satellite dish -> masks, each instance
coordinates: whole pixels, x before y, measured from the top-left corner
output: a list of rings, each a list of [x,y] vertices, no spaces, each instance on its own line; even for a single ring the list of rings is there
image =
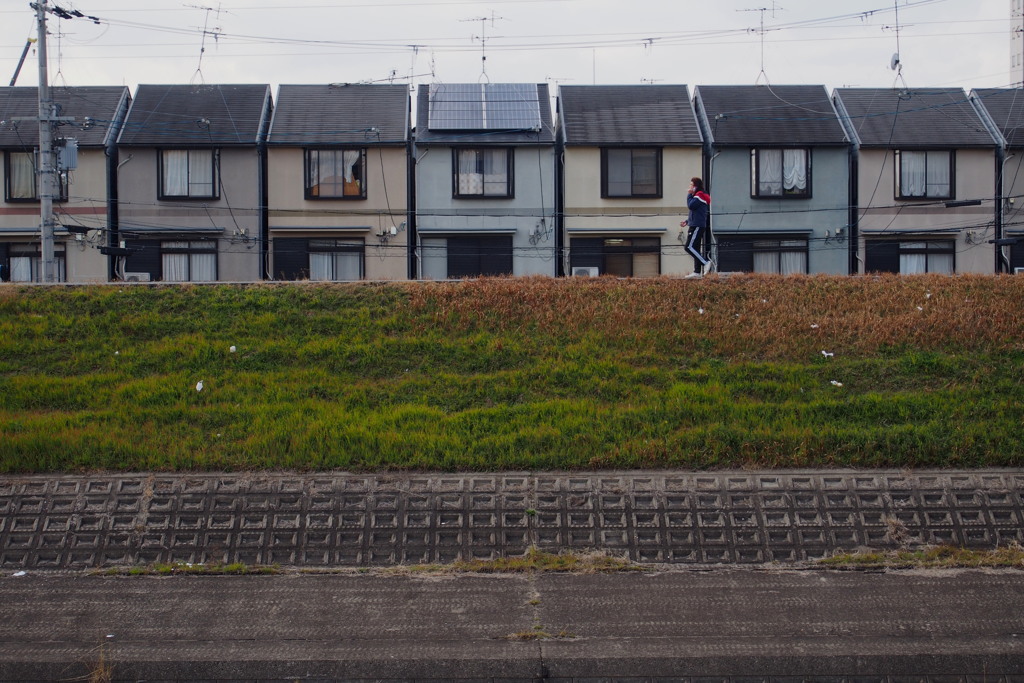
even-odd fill
[[[895,71],[900,66],[900,62],[899,53],[894,53],[891,58],[890,69]]]

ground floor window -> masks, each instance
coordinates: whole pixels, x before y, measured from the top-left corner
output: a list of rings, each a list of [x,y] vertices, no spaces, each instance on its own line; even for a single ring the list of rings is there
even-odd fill
[[[454,279],[486,276],[507,275],[513,273],[513,245],[512,236],[460,236],[452,237],[422,238],[420,245],[422,275],[423,279]]]
[[[188,241],[164,241],[160,243],[162,266],[162,280],[170,282],[204,282],[217,280],[217,247],[216,242],[208,240],[190,240]]]
[[[655,277],[660,274],[661,250],[660,237],[601,237],[597,238],[573,238],[570,242],[570,275],[611,275],[619,277]]]
[[[0,280],[14,282],[43,282],[43,274],[41,244],[37,243],[8,243],[0,245]],[[66,260],[63,245],[55,245],[54,257],[55,261],[55,281],[66,282]]]
[[[807,237],[794,235],[749,235],[738,235],[718,236],[718,271],[723,272],[750,272],[788,275],[793,274],[804,274],[808,272],[808,259],[809,253]]]
[[[365,241],[362,237],[328,238],[274,238],[273,247],[274,267],[273,272],[275,279],[288,280],[341,281],[364,279]]]
[[[1019,243],[1011,246],[1009,251],[1010,267],[1010,273],[1024,274],[1024,236],[1022,236]]]
[[[218,242],[214,237],[205,239],[184,239],[170,240],[148,239],[128,239],[126,245],[132,253],[124,259],[123,270],[125,279],[176,282],[193,282],[216,281],[218,277]]]
[[[885,240],[875,239],[868,239],[865,245],[865,272],[889,272],[905,274],[934,273],[951,274],[955,272],[955,240],[949,239]]]

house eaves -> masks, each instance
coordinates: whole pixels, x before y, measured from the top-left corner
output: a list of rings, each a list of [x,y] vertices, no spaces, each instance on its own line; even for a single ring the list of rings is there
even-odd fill
[[[112,137],[116,136],[126,103],[131,100],[128,90],[125,86],[78,86],[74,87],[51,87],[51,96],[57,106],[59,116],[75,118],[73,122],[60,125],[57,130],[57,136],[77,139],[80,148],[87,147],[104,148]],[[39,146],[39,126],[36,120],[39,114],[38,91],[37,87],[2,87],[0,91],[0,148],[32,148]]]
[[[600,146],[604,147],[648,145],[702,147],[703,141],[686,85],[610,85],[606,86],[562,86],[559,90],[560,127],[563,143],[568,146]]]
[[[695,87],[695,106],[705,137],[715,148],[764,146],[813,147],[847,147],[850,143],[850,139],[840,122],[836,110],[823,85],[803,85],[705,86]]]
[[[536,84],[540,116],[540,125],[535,129],[499,130],[474,129],[458,130],[431,130],[428,125],[430,118],[430,85],[419,85],[416,104],[417,114],[416,126],[413,136],[418,146],[442,145],[447,146],[553,146],[555,142],[555,134],[551,110],[549,91],[547,84]]]
[[[254,146],[263,141],[272,105],[270,86],[266,84],[205,85],[139,85],[118,141],[120,146],[179,147],[239,147]]]
[[[841,88],[835,90],[835,99],[842,109],[845,125],[862,149],[995,148],[996,142],[961,88],[931,88],[902,90],[862,88]]]
[[[326,85],[280,85],[268,141],[269,146],[323,146],[340,145],[405,146],[409,140],[409,96],[407,87],[403,85],[330,84]]]

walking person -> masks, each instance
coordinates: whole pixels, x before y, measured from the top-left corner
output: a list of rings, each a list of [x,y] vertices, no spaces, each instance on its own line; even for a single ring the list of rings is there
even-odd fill
[[[711,198],[709,194],[705,191],[702,179],[698,177],[692,177],[687,196],[687,203],[689,211],[688,219],[681,222],[680,227],[689,228],[685,243],[685,250],[694,258],[694,273],[686,277],[702,277],[703,269],[711,262],[702,254],[703,248],[704,234],[707,229]]]

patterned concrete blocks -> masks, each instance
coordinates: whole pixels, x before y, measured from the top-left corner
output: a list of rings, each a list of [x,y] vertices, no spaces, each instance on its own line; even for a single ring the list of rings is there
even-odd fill
[[[946,472],[862,471],[713,473],[678,472],[355,475],[343,474],[131,474],[81,477],[49,476],[0,478],[0,569],[70,569],[174,562],[272,564],[315,567],[417,564],[518,555],[533,545],[547,551],[602,549],[641,562],[684,564],[749,564],[814,560],[836,551],[948,543],[977,549],[1024,541],[1024,472],[1013,470]]]

